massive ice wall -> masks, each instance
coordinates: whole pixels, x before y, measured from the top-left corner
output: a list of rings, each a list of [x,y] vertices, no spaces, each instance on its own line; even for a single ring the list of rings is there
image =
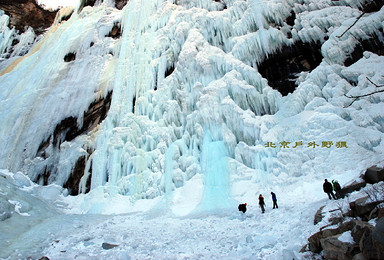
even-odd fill
[[[204,174],[202,155],[204,135],[210,133],[211,142],[225,146],[228,163],[228,174],[232,180],[245,179],[265,185],[283,183],[288,177],[321,178],[332,170],[357,172],[381,160],[384,119],[381,93],[351,102],[344,94],[355,95],[368,93],[376,88],[366,78],[383,85],[382,58],[377,45],[382,45],[384,13],[380,6],[364,14],[346,33],[342,35],[364,10],[365,1],[302,1],[224,0],[174,1],[156,0],[148,1],[130,0],[122,10],[116,9],[112,1],[77,9],[68,20],[60,19],[60,13],[53,25],[25,56],[2,62],[0,103],[0,167],[15,171],[22,170],[40,184],[56,183],[69,188],[75,193],[104,186],[111,190],[137,198],[151,198],[183,185],[196,174]],[[357,46],[371,50],[361,55],[355,52]],[[321,147],[322,142],[332,142],[332,148]],[[293,82],[293,88],[286,92],[283,87]],[[349,147],[336,146],[339,141]],[[319,146],[308,146],[315,141]],[[276,147],[265,147],[273,142]],[[273,69],[281,72],[274,76]],[[351,162],[362,161],[358,166]]]

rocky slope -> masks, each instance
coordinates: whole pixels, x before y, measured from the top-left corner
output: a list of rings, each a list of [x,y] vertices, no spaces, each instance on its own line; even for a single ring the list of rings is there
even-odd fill
[[[320,255],[326,259],[340,259],[344,260],[353,259],[357,260],[380,259],[384,259],[384,173],[384,169],[376,167],[370,167],[361,178],[345,186],[339,194],[343,197],[333,203],[322,206],[317,212],[314,219],[314,224],[319,226],[320,231],[308,238],[308,244],[300,251],[308,255],[316,258]]]

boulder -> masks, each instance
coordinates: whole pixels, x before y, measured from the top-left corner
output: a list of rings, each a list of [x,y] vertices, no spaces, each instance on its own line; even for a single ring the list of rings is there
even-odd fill
[[[102,248],[106,250],[111,249],[118,246],[119,245],[114,244],[106,243],[108,242],[103,242],[102,244]]]
[[[321,246],[322,246],[325,259],[333,259],[348,260],[352,258],[353,254],[353,252],[357,249],[358,251],[358,247],[359,246],[354,243],[340,241],[338,238],[341,235],[338,235],[329,237],[320,240]]]
[[[366,183],[364,179],[362,178],[360,178],[344,186],[338,193],[341,198],[343,198],[348,194],[354,191],[357,191],[361,189],[361,188],[366,186]]]
[[[322,231],[321,231],[314,234],[308,238],[308,248],[311,252],[315,253],[319,253],[323,250],[322,249],[320,241],[323,237],[323,235]]]
[[[364,256],[368,259],[384,259],[384,245],[381,244],[373,235],[373,230],[371,229],[366,229],[359,243],[360,249]]]
[[[351,234],[355,242],[356,241],[358,244],[359,242],[363,236],[364,233],[368,230],[372,230],[373,228],[373,226],[367,222],[366,222],[359,220],[352,220],[352,225],[353,227],[351,231]]]
[[[382,181],[384,181],[384,169],[377,166],[373,166],[369,168],[368,168],[365,173],[365,178],[366,182],[371,184],[376,183]]]
[[[323,217],[323,215],[322,211],[325,206],[321,206],[323,207],[320,207],[318,211],[316,213],[314,219],[314,225],[315,225],[322,221]]]
[[[302,250],[303,253],[307,248],[314,253],[320,253],[322,250],[325,259],[353,259],[357,260],[380,259],[384,259],[384,218],[381,218],[377,221],[376,228],[367,222],[358,219],[354,219],[350,221],[343,223],[338,227],[333,229],[325,229],[312,235],[308,240],[309,243]],[[353,241],[343,241],[339,239],[341,234],[350,230]]]
[[[384,216],[377,221],[377,222],[375,227],[373,231],[373,238],[382,245],[384,246]]]
[[[344,233],[344,232],[352,229],[352,220],[348,222],[342,223],[340,226],[334,229],[325,229],[314,234],[309,238],[308,239],[308,247],[310,251],[316,253],[320,253],[323,249],[323,248],[321,244],[321,239],[322,239],[337,235]]]
[[[360,217],[364,220],[369,220],[370,218],[370,213],[375,209],[378,204],[382,203],[382,201],[379,201],[367,202],[369,198],[368,196],[361,198],[354,201],[349,204],[351,210],[347,213],[348,216],[353,217]]]

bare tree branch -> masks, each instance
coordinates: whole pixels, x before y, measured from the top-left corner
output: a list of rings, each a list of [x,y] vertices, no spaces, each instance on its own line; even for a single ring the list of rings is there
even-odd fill
[[[380,89],[382,90],[378,90],[367,94],[355,96],[352,96],[344,94],[347,98],[351,98],[355,99],[347,106],[344,106],[344,108],[346,108],[350,106],[357,100],[362,97],[364,97],[372,95],[377,93],[384,92],[384,89]],[[368,77],[366,77],[368,81],[372,84],[377,87],[384,87],[384,85],[378,85],[370,80]]]
[[[343,107],[346,108],[347,108],[351,106],[358,98],[356,98],[348,105]],[[346,97],[351,98],[345,94],[343,95],[346,96]]]
[[[365,13],[364,11],[355,21],[352,25],[347,28],[340,36],[335,36],[339,38],[340,38],[349,30],[354,26],[357,22]]]
[[[384,87],[384,85],[378,85],[373,82],[367,77],[366,77],[368,81],[374,85],[374,86],[379,87]]]
[[[358,98],[372,95],[377,93],[384,92],[384,88],[383,90],[381,90],[369,93],[364,95],[354,96],[349,96],[345,95],[346,97],[351,98]]]

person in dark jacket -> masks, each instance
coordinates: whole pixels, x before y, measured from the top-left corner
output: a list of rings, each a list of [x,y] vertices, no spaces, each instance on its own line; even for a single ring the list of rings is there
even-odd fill
[[[238,209],[240,211],[244,213],[246,212],[247,208],[246,209],[247,203],[243,203],[245,204],[239,204]]]
[[[335,194],[333,192],[333,187],[331,183],[326,179],[325,180],[325,181],[323,185],[323,190],[328,196],[331,201],[332,198],[336,200]]]
[[[263,214],[265,211],[265,206],[264,199],[261,193],[259,196],[259,205],[262,211]]]
[[[273,204],[273,209],[275,209],[275,207],[278,208],[276,194],[272,192],[271,192]]]

